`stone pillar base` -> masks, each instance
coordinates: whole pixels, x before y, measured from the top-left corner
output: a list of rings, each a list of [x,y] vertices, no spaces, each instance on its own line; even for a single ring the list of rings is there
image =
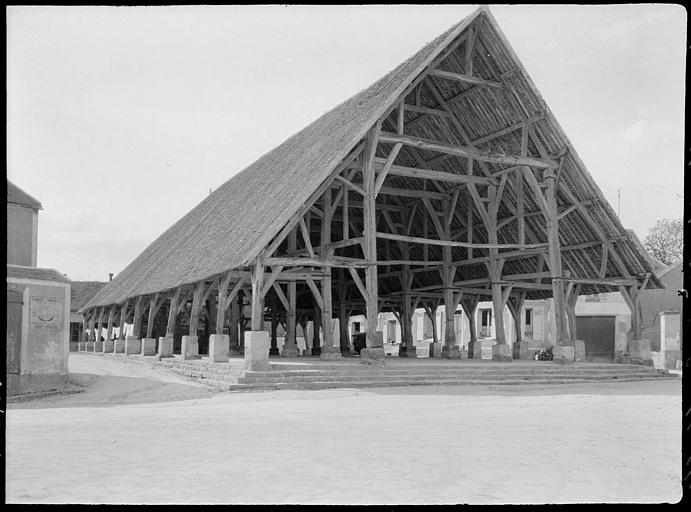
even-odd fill
[[[340,348],[336,346],[332,346],[330,347],[323,347],[320,355],[320,359],[325,360],[337,360],[342,359]]]
[[[300,355],[300,351],[297,343],[293,342],[288,342],[284,344],[282,351],[280,355],[283,357],[296,357]]]
[[[79,342],[78,345],[78,351],[84,351],[85,349],[85,342]]]
[[[279,356],[280,354],[278,347],[271,347],[269,350],[269,355],[275,356]]]
[[[141,341],[141,355],[146,356],[152,356],[156,354],[156,338],[143,338]]]
[[[462,359],[463,357],[462,351],[458,345],[454,345],[450,347],[443,345],[442,350],[441,357],[448,359]]]
[[[105,353],[112,353],[114,349],[114,341],[112,340],[107,340],[103,342],[103,347],[102,352]]]
[[[575,356],[575,347],[573,346],[557,345],[553,347],[553,361],[558,364],[570,364],[574,362]]]
[[[650,342],[646,339],[641,339],[637,340],[629,340],[629,351],[630,363],[649,366],[653,366],[652,357],[650,351]]]
[[[577,362],[582,362],[586,360],[585,351],[585,342],[582,340],[574,340],[574,360]]]
[[[526,341],[522,341],[513,343],[512,348],[512,353],[513,359],[533,359],[533,353],[534,351],[529,348],[529,343]]]
[[[193,336],[188,335],[182,337],[181,348],[181,359],[186,360],[199,359],[198,346],[198,336]]]
[[[141,354],[141,339],[133,336],[126,336],[125,343],[125,355],[136,354]]]
[[[94,350],[94,342],[86,342],[85,345],[85,351],[89,352],[93,352]]]
[[[512,349],[505,343],[500,344],[498,343],[491,346],[492,353],[491,361],[502,362],[510,362],[513,360],[512,353]]]
[[[159,337],[159,343],[158,352],[159,358],[168,358],[173,357],[173,351],[174,337]]]
[[[484,340],[477,340],[474,345],[473,350],[473,359],[491,360],[493,355],[492,347],[496,344],[496,340],[492,339],[488,339]]]
[[[230,339],[229,335],[221,334],[214,334],[210,335],[208,353],[210,363],[211,362],[228,362],[229,344]]]
[[[432,358],[441,358],[442,354],[442,344],[438,342],[433,342],[429,344],[429,357]]]
[[[103,341],[98,341],[94,342],[94,352],[102,353],[103,351]]]
[[[321,346],[313,346],[311,350],[311,354],[312,356],[316,356],[321,355]]]
[[[364,364],[375,365],[384,365],[386,354],[385,350],[381,347],[369,347],[361,349],[360,356],[360,362]]]
[[[114,342],[114,352],[112,353],[125,353],[125,340],[123,339],[116,339]]]
[[[399,357],[408,358],[417,358],[417,347],[413,346],[408,347],[402,344],[399,348],[399,352],[398,355]]]
[[[340,348],[342,356],[347,357],[351,357],[352,355],[352,350],[350,345],[346,345],[348,346],[344,346]]]
[[[270,340],[269,333],[265,331],[245,331],[245,344],[244,357],[246,370],[255,371],[268,371],[270,368],[269,358]]]

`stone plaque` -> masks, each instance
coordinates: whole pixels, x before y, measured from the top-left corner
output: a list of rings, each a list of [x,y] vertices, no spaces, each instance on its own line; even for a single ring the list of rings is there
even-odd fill
[[[64,306],[62,298],[56,297],[34,297],[30,297],[30,309],[29,314],[30,328],[34,330],[55,331],[60,331],[62,328],[62,318]]]

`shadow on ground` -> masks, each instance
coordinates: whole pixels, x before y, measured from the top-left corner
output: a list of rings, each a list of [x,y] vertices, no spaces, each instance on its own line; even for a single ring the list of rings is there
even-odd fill
[[[105,407],[138,404],[155,403],[208,398],[214,396],[216,392],[200,386],[142,378],[84,373],[69,373],[69,384],[63,392],[19,402],[8,404],[9,408],[16,409],[34,409],[72,407]]]
[[[554,384],[483,385],[444,386],[440,385],[369,388],[358,390],[383,395],[483,395],[506,396],[542,396],[565,395],[660,395],[681,396],[682,386],[682,378],[669,378],[669,379],[611,382],[599,382],[595,381],[582,383]]]

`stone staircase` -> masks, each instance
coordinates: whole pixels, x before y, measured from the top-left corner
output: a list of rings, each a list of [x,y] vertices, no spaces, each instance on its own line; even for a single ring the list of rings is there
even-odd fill
[[[230,391],[255,390],[351,388],[426,385],[495,385],[579,383],[598,381],[628,381],[679,378],[674,374],[648,367],[636,365],[584,363],[562,365],[551,362],[516,361],[509,363],[486,362],[467,360],[460,362],[426,361],[419,363],[413,361],[389,361],[383,366],[372,366],[360,364],[356,359],[330,362],[271,362],[270,371],[246,371],[241,359],[232,360],[228,363],[212,363],[202,360],[183,361],[176,358],[151,362],[156,366],[162,367],[213,388]]]

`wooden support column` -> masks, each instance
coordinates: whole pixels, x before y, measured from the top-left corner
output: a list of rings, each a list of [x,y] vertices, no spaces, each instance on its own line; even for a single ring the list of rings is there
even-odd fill
[[[158,310],[158,300],[159,294],[157,293],[150,297],[149,304],[148,317],[146,335],[147,338],[151,338],[153,333],[153,328],[154,324],[155,316]]]
[[[339,271],[339,282],[338,286],[339,304],[339,326],[340,348],[342,356],[350,354],[349,318],[347,304],[346,306],[347,290],[347,286],[345,273],[345,269],[341,268]]]
[[[134,310],[133,317],[133,327],[132,336],[138,338],[140,337],[142,312],[141,309],[142,304],[143,296],[138,296],[135,300]]]
[[[317,355],[321,355],[321,348],[319,332],[321,324],[321,310],[316,300],[315,301],[313,312],[313,331],[312,348],[311,353],[313,356]]]
[[[121,307],[119,325],[119,339],[124,341],[125,337],[125,324],[127,317],[127,311],[129,300],[126,300]]]
[[[472,359],[474,352],[474,347],[477,340],[477,335],[475,319],[475,314],[477,306],[479,302],[479,296],[474,294],[475,295],[464,295],[460,301],[462,308],[465,313],[468,320],[470,335],[470,340],[468,346],[468,357]]]
[[[225,319],[225,314],[228,307],[228,288],[233,275],[230,271],[219,281],[218,300],[218,305],[216,314],[215,333],[219,335],[223,334]],[[233,346],[232,341],[230,346]]]
[[[442,250],[443,262],[443,268],[442,273],[444,292],[445,320],[445,341],[443,349],[443,354],[447,357],[453,357],[454,353],[459,357],[456,341],[454,317],[457,303],[454,299],[453,284],[456,271],[456,267],[452,265],[452,248],[449,246],[443,246]],[[445,200],[442,203],[442,210],[446,213],[447,217],[441,235],[444,240],[451,240],[451,235],[450,228],[453,217],[453,209],[450,205],[449,201]]]
[[[578,338],[576,323],[575,309],[582,285],[569,282],[565,294],[565,303],[570,341],[575,342]]]
[[[522,359],[526,358],[528,345],[522,341],[522,311],[527,293],[526,291],[522,291],[517,294],[508,298],[507,306],[513,318],[516,337],[512,347],[513,357],[515,359]],[[523,357],[521,357],[521,352],[523,352]]]
[[[89,312],[88,319],[88,324],[89,332],[86,341],[91,342],[95,341],[95,325],[96,309],[94,308]]]
[[[270,338],[270,344],[271,342],[269,353],[271,355],[279,355],[279,352],[277,344],[277,328],[279,321],[279,317],[277,313],[277,302],[273,295],[271,296],[270,307],[271,305],[270,319],[271,317]]]
[[[251,331],[258,331],[262,330],[263,318],[264,314],[263,299],[261,295],[261,292],[264,281],[264,265],[262,256],[258,256],[252,268],[251,279],[252,292],[251,301]]]
[[[636,364],[641,364],[649,366],[653,366],[650,350],[650,340],[642,339],[642,312],[640,304],[640,296],[645,289],[650,276],[648,273],[641,284],[636,280],[636,284],[629,286],[619,286],[620,292],[632,312],[631,321],[631,329],[628,334],[627,339],[627,350],[628,362]]]
[[[414,312],[411,301],[411,291],[413,275],[410,271],[410,266],[406,263],[403,267],[403,271],[401,279],[404,291],[401,323],[402,333],[402,343],[399,352],[399,356],[404,357],[417,357],[416,349],[414,345],[414,339],[412,331],[412,319]],[[409,260],[409,244],[403,243],[401,246],[401,255],[404,260]]]
[[[381,120],[368,132],[363,161],[363,187],[365,191],[363,202],[364,228],[363,228],[365,260],[369,263],[375,263],[377,259],[376,226],[376,208],[375,173],[374,158],[381,125]],[[366,348],[380,348],[383,353],[383,341],[377,335],[378,311],[378,285],[377,266],[373,264],[367,267],[365,271],[366,281],[366,315],[367,319]]]
[[[111,306],[109,309],[106,337],[106,340],[111,340],[112,336],[113,327],[115,312],[115,306]]]
[[[177,287],[174,292],[170,299],[170,304],[168,314],[168,318],[166,330],[166,337],[173,338],[175,333],[176,318],[177,318],[179,303],[181,291],[181,287]]]
[[[240,305],[242,301],[241,293],[239,290],[235,298],[231,298],[229,306],[229,324],[228,328],[229,342],[229,353],[232,355],[236,355],[240,353],[241,342],[240,341],[240,327],[239,323],[240,319]],[[220,307],[219,309],[219,317],[220,315]]]
[[[286,313],[286,336],[284,344],[284,351],[287,349],[286,345],[291,344],[290,356],[299,355],[296,343],[296,290],[297,284],[295,280],[288,281],[288,309]],[[293,256],[297,248],[297,233],[296,229],[293,229],[288,236],[288,255]]]
[[[102,329],[101,330],[102,322],[103,318],[104,308],[102,305],[98,310],[97,322],[97,326],[95,332],[95,337],[94,341],[100,341],[100,339],[102,335],[101,333]]]
[[[193,298],[189,322],[189,330],[188,334],[191,336],[197,336],[197,332],[202,304],[202,297],[204,293],[205,287],[204,281],[200,281],[194,285]]]
[[[323,276],[321,282],[321,291],[323,306],[322,315],[323,339],[323,346],[320,356],[323,359],[341,359],[340,347],[334,347],[333,326],[332,319],[333,315],[332,310],[332,268],[326,265],[323,269]],[[332,203],[332,193],[331,188],[327,188],[323,195],[322,202],[323,216],[321,222],[320,251],[320,256],[328,260],[332,258],[334,251],[327,246],[331,241]]]
[[[547,207],[547,228],[549,256],[549,263],[555,312],[556,334],[556,341],[555,345],[571,345],[570,340],[567,330],[566,311],[564,297],[564,285],[559,236],[557,202],[556,199],[556,174],[553,169],[549,169],[544,172],[544,176],[547,187],[545,192]]]
[[[506,301],[504,299],[501,282],[501,277],[503,268],[504,260],[499,257],[498,248],[490,248],[489,251],[490,260],[488,265],[491,285],[493,306],[495,321],[495,335],[498,345],[506,345],[506,336],[503,319],[503,312]],[[489,185],[488,190],[487,227],[489,244],[498,244],[497,227],[497,215],[498,209],[501,199],[501,194],[497,187]],[[506,174],[502,179],[502,184],[505,184],[507,177]]]
[[[426,314],[430,320],[432,325],[433,337],[433,342],[438,344],[439,340],[436,322],[436,314],[437,304],[433,302],[431,303],[425,301],[422,305],[424,309]]]

